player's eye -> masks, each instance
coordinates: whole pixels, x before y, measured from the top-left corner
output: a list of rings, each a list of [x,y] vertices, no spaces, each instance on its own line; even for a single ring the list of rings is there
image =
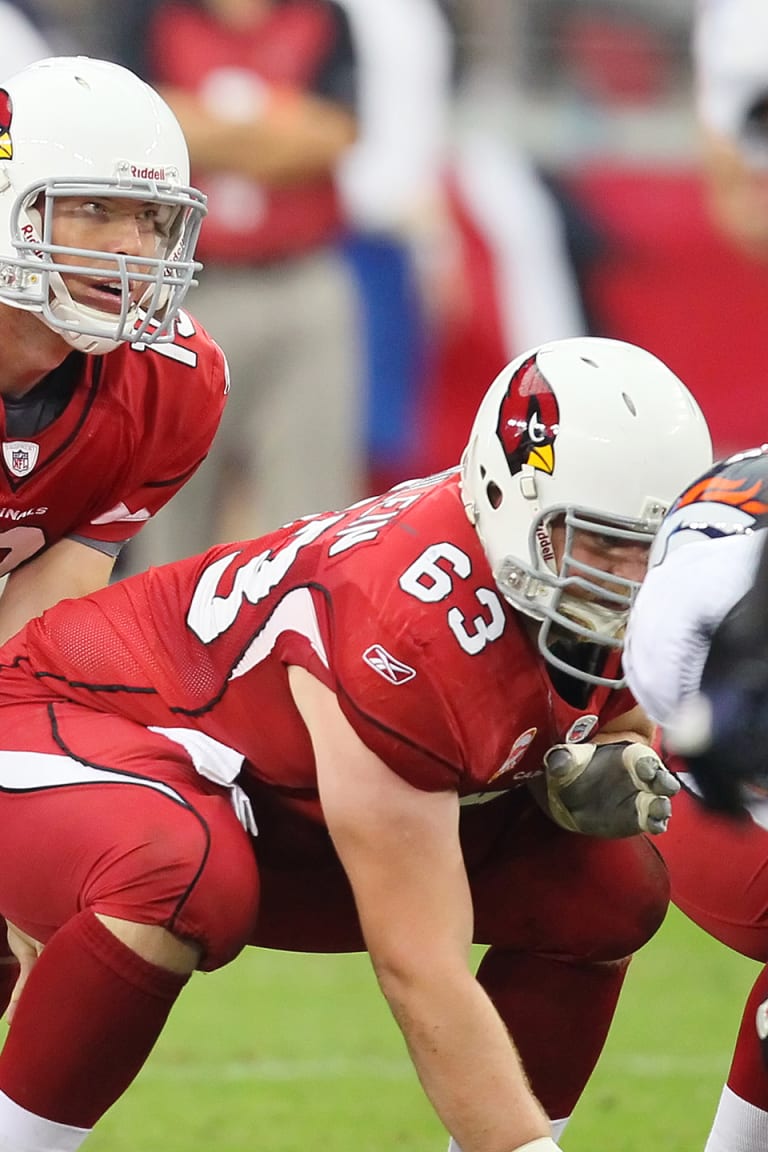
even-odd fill
[[[172,206],[164,204],[147,204],[141,212],[141,222],[162,236],[167,236],[174,218],[174,210]]]

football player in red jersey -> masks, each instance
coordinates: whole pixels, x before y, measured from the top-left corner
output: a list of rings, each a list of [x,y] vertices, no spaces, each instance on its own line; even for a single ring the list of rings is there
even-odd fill
[[[197,268],[193,253],[205,209],[205,196],[189,185],[186,144],[174,116],[155,92],[130,72],[111,63],[85,58],[52,58],[35,63],[0,85],[0,338],[4,352],[0,374],[0,576],[8,576],[0,600],[0,641],[61,598],[87,593],[108,583],[119,549],[181,487],[205,457],[222,415],[228,374],[222,352],[181,308]],[[0,1011],[5,1009],[14,974],[0,963]]]
[[[201,556],[158,568],[45,612],[0,650],[0,831],[8,863],[0,875],[0,911],[42,950],[23,987],[0,1062],[0,1136],[9,1149],[76,1149],[105,1109],[126,1089],[148,1052],[189,972],[221,965],[246,944],[311,952],[367,949],[428,1098],[462,1152],[548,1152],[565,1124],[601,1051],[631,953],[653,934],[667,909],[668,883],[659,855],[641,831],[663,832],[677,784],[647,744],[652,729],[621,682],[622,632],[653,534],[677,490],[712,458],[702,413],[683,384],[651,354],[620,342],[585,337],[545,345],[515,360],[493,382],[478,412],[461,468],[399,487],[348,509],[306,517],[258,540],[216,547]],[[467,964],[471,941],[490,945],[475,978]]]
[[[684,491],[669,512],[655,542],[647,581],[638,598],[629,627],[626,662],[628,679],[639,700],[664,728],[667,743],[681,753],[672,760],[684,787],[676,802],[671,830],[659,846],[670,873],[672,899],[697,925],[732,949],[762,963],[743,1008],[731,1065],[706,1145],[707,1152],[762,1152],[768,1145],[768,791],[765,750],[768,742],[768,552],[768,447],[764,445],[723,460]]]

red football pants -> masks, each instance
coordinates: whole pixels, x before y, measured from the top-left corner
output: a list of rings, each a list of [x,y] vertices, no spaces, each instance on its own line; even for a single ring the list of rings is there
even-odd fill
[[[42,942],[82,910],[162,927],[201,946],[204,969],[216,968],[235,957],[249,937],[258,901],[258,880],[251,842],[232,811],[228,791],[199,777],[182,747],[132,722],[67,703],[25,703],[3,707],[0,746],[0,838],[5,860],[0,873],[0,914]]]
[[[768,965],[768,831],[749,818],[738,820],[712,812],[690,793],[683,791],[673,800],[673,815],[667,832],[658,841],[669,870],[673,901],[686,915],[713,937],[739,953]],[[764,1045],[759,1042],[755,1021],[757,1007],[768,998],[768,969],[762,968],[744,1005],[727,1084],[735,1094],[757,1108],[768,1111],[768,1074]]]

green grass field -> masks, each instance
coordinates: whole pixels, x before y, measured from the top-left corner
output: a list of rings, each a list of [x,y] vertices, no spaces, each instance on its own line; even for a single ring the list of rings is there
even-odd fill
[[[275,1152],[445,1152],[446,1137],[419,1090],[397,1030],[378,991],[366,957],[314,957],[250,951],[224,972],[194,977],[141,1076],[86,1143],[87,1152]],[[743,1001],[758,966],[721,948],[672,909],[660,933],[634,961],[609,1041],[598,1069],[562,1142],[565,1152],[649,1152],[700,1152],[726,1071]]]

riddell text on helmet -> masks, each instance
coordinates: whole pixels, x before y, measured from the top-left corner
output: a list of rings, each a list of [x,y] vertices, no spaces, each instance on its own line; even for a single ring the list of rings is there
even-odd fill
[[[165,168],[146,167],[139,167],[132,164],[130,170],[132,177],[139,179],[157,180],[166,181],[166,172]]]

